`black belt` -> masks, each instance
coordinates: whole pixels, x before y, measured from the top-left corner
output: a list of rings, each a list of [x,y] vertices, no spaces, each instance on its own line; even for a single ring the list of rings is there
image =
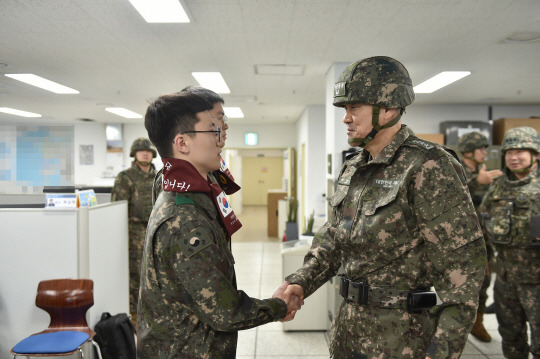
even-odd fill
[[[383,287],[373,287],[363,282],[354,282],[346,278],[344,275],[340,274],[341,279],[340,288],[340,294],[345,300],[364,305],[386,308],[397,308],[413,312],[417,312],[430,309],[436,305],[436,296],[435,292],[422,290],[402,290]]]

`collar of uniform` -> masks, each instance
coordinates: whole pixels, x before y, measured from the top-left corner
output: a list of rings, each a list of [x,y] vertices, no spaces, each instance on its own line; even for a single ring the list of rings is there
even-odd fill
[[[504,169],[504,173],[505,181],[506,183],[512,186],[517,187],[523,186],[528,184],[534,179],[538,180],[538,175],[537,171],[532,171],[525,177],[521,179],[517,179],[517,178],[506,166]]]
[[[394,137],[390,143],[374,158],[369,161],[368,160],[370,157],[369,152],[364,150],[362,156],[364,163],[375,164],[387,164],[391,162],[395,155],[397,151],[409,136],[408,132],[405,125],[401,125],[401,129],[399,131]]]

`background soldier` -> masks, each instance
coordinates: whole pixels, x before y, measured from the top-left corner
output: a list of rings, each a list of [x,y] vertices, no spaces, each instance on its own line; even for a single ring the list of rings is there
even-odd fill
[[[130,157],[135,158],[130,168],[120,172],[117,176],[111,194],[111,201],[128,200],[128,207],[129,251],[130,296],[130,309],[132,322],[136,323],[137,306],[140,277],[140,270],[147,224],[152,208],[152,186],[154,177],[156,173],[155,167],[151,162],[157,155],[156,150],[148,138],[138,138],[133,143],[130,150]]]
[[[503,354],[506,358],[519,359],[527,359],[530,351],[535,359],[540,358],[540,307],[539,303],[540,293],[540,187],[538,162],[540,149],[540,137],[534,129],[529,127],[522,127],[507,130],[502,143],[502,149],[505,162],[504,175],[493,182],[482,202],[480,209],[485,219],[483,223],[489,238],[496,248],[496,260],[495,271],[497,275],[494,288],[495,307],[502,343]],[[527,320],[530,326],[530,348],[527,342]]]
[[[411,136],[400,120],[405,108],[415,100],[411,80],[404,66],[393,58],[378,56],[355,62],[344,70],[334,88],[334,105],[344,107],[346,111],[343,121],[346,125],[350,145],[364,147],[362,151],[343,164],[334,195],[329,199],[332,207],[328,222],[317,232],[302,268],[285,278],[290,284],[283,296],[295,294],[303,298],[308,296],[337,273],[340,266],[344,269],[340,294],[344,297],[332,327],[330,350],[333,358],[457,358],[464,347],[475,316],[486,263],[485,245],[467,188],[462,166],[451,153],[439,145]],[[436,296],[430,289],[433,285],[443,303],[435,309]]]
[[[487,137],[480,132],[474,131],[465,134],[459,138],[458,149],[462,155],[462,160],[467,178],[467,183],[477,215],[479,216],[478,208],[489,186],[493,181],[494,178],[502,175],[502,171],[498,169],[487,171],[484,162],[489,144]],[[483,325],[483,317],[486,306],[487,292],[491,282],[490,265],[493,254],[493,248],[486,242],[488,257],[488,264],[480,294],[476,320],[470,333],[482,342],[491,342],[491,337]]]

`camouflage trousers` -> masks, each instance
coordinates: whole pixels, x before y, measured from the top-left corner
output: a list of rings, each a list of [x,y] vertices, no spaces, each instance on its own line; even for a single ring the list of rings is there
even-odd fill
[[[502,345],[503,353],[507,358],[526,359],[529,355],[529,351],[533,354],[533,358],[540,359],[540,306],[538,300],[540,297],[540,284],[518,284],[506,282],[497,275],[494,288],[495,309],[499,326],[498,330],[502,338]],[[529,323],[530,329],[530,347],[527,341],[527,322]]]
[[[143,222],[137,222],[129,221],[129,281],[130,303],[130,313],[137,313],[137,307],[140,278],[141,272],[140,274],[144,245],[147,223]]]
[[[425,359],[427,349],[433,335],[436,319],[425,313],[412,314],[403,309],[392,309],[363,306],[343,300],[332,326],[330,350],[331,357],[335,359],[371,359],[390,358]]]

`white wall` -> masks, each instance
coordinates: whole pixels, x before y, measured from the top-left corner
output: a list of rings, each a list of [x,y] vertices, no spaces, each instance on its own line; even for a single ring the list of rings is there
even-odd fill
[[[326,142],[325,127],[325,106],[321,105],[311,105],[306,108],[299,119],[296,124],[297,138],[298,167],[297,170],[298,182],[297,195],[300,201],[302,201],[301,183],[303,182],[305,187],[305,199],[304,218],[308,218],[311,212],[315,211],[316,216],[325,214],[325,205],[323,197],[326,193],[326,155],[325,146]],[[302,171],[301,170],[302,163],[301,150],[302,144],[305,144],[305,159],[306,163],[305,172],[305,178],[301,178]]]
[[[280,148],[295,147],[297,139],[296,136],[296,126],[294,123],[276,124],[252,125],[238,125],[234,124],[234,119],[229,119],[229,129],[227,132],[227,148]],[[255,146],[248,146],[244,144],[244,135],[249,132],[253,132],[258,133],[258,137],[259,143]]]
[[[414,105],[414,102],[411,106],[406,108],[406,112],[402,117],[402,122],[408,126],[416,133],[428,134],[431,133],[440,133],[439,124],[445,121],[488,121],[488,107],[483,105],[440,105],[436,106]]]

